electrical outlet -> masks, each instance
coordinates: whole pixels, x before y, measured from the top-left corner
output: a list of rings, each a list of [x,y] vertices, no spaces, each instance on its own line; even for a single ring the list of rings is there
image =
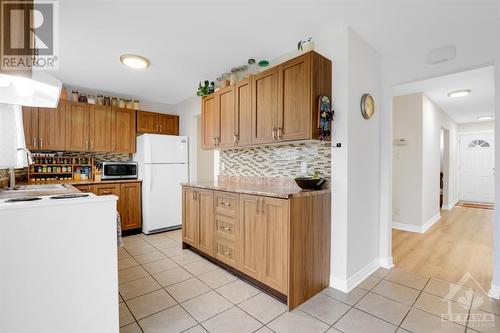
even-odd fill
[[[305,161],[301,161],[301,173],[303,174],[307,174],[308,170],[308,167],[306,162]]]

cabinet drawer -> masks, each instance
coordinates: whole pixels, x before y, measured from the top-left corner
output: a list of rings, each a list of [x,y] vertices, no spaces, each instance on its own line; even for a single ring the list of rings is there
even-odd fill
[[[222,215],[216,215],[215,220],[215,229],[216,237],[220,237],[228,239],[228,240],[235,241],[236,235],[237,235],[236,224],[235,220],[233,218]]]
[[[238,268],[238,254],[237,249],[233,242],[224,241],[220,239],[216,239],[215,242],[216,243],[215,250],[215,258],[233,267]]]
[[[224,192],[215,192],[215,213],[233,217],[237,216],[236,215],[238,203],[238,195]]]

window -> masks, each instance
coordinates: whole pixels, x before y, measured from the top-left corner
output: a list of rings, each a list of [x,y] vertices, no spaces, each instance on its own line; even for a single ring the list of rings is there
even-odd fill
[[[486,141],[479,139],[471,141],[468,145],[469,148],[484,147],[490,147],[490,144]]]

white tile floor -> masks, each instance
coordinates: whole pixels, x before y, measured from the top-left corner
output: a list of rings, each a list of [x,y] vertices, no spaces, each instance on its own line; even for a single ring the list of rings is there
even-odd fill
[[[229,273],[219,268],[191,251],[181,249],[181,230],[149,236],[137,235],[124,237],[124,247],[119,249],[120,332],[125,333],[189,333],[207,332],[214,333],[268,333],[365,332],[369,333],[386,332],[405,332],[422,333],[445,332],[500,332],[500,302],[492,300],[480,292],[464,288],[453,288],[449,283],[400,271],[380,269],[347,295],[329,287],[292,312],[288,312],[285,305]],[[448,314],[448,308],[454,316],[442,319],[443,314]],[[450,287],[454,292],[450,294]]]

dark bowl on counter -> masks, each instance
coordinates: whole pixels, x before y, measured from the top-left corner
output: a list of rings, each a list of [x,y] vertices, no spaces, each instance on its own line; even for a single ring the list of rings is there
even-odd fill
[[[326,179],[322,178],[303,177],[299,177],[294,179],[297,184],[301,189],[312,190],[320,190],[326,182]]]

